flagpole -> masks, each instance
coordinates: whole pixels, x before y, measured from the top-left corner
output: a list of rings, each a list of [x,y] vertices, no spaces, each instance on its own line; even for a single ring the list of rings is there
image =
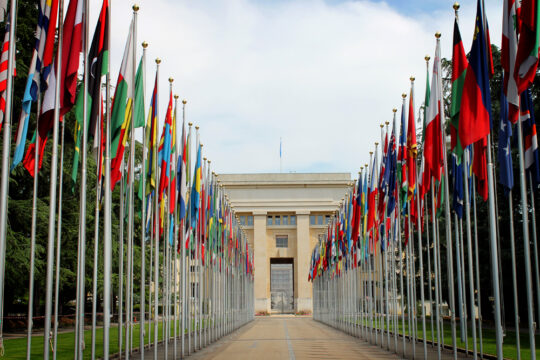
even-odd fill
[[[154,284],[153,285],[154,293],[154,360],[157,360],[158,352],[157,345],[158,347],[158,315],[159,311],[158,296],[159,272],[159,216],[158,191],[159,182],[158,169],[158,163],[157,159],[158,149],[157,138],[154,142],[153,158],[155,170],[154,173],[155,178],[154,199],[154,242]],[[158,88],[159,80],[159,66],[162,61],[158,58],[155,60],[156,64],[156,88]],[[159,120],[158,113],[158,94],[156,91],[156,107],[155,112],[156,116]]]
[[[435,308],[437,328],[437,343],[438,359],[441,359],[441,341],[440,304],[439,300],[440,300],[439,292],[440,288],[439,279],[439,259],[438,257],[439,239],[437,235],[437,221],[435,209],[436,209],[435,200],[435,186],[434,181],[435,180],[431,179],[431,202],[432,204],[431,208],[433,227],[432,226],[433,236],[433,251],[435,279]]]
[[[100,165],[99,162],[101,162],[99,150],[98,155],[96,183],[96,194],[94,230],[94,251],[92,291],[92,327],[91,350],[91,358],[95,359],[96,331],[96,312],[97,296],[98,258],[99,260],[98,254],[99,248],[98,244],[99,234],[99,202],[101,195],[99,172]],[[99,146],[101,147],[101,135],[99,130],[97,134]],[[101,96],[99,100],[101,101]]]
[[[56,253],[55,282],[54,320],[53,341],[53,349],[56,350],[57,348],[58,319],[59,288],[60,278],[60,270],[61,238],[62,214],[62,199],[63,177],[63,169],[64,147],[64,135],[65,123],[66,122],[62,121],[61,134],[61,150],[59,187],[58,206],[58,230],[56,236],[57,236]],[[53,359],[56,359],[57,352],[53,350]]]
[[[531,359],[536,359],[535,344],[535,332],[534,313],[533,309],[534,303],[533,299],[532,276],[531,265],[529,232],[528,215],[527,192],[525,172],[523,144],[522,122],[520,118],[517,122],[518,128],[518,149],[519,155],[518,159],[519,165],[520,182],[521,204],[521,208],[527,210],[522,212],[523,235],[526,285],[528,321],[529,329],[529,341],[531,352]],[[497,354],[502,359],[502,329],[500,329],[500,313],[496,313],[497,337]],[[492,176],[491,170],[493,166],[491,159],[490,152],[488,152],[488,176]],[[500,310],[500,304],[496,303],[499,301],[498,292],[495,297],[495,302],[496,310]],[[492,257],[495,265],[498,260],[494,257],[497,256],[496,249],[492,249]],[[490,193],[493,194],[493,179],[488,177],[490,188]],[[492,196],[490,196],[490,207],[491,215],[495,216],[492,206]],[[494,230],[494,218],[490,223],[492,231]],[[491,146],[490,137],[488,134],[488,148]],[[495,246],[493,237],[492,233],[492,245]],[[498,322],[497,315],[499,316]]]
[[[476,185],[474,181],[471,181],[472,185],[472,198],[471,196],[473,207],[474,225],[474,229],[475,265],[475,279],[477,286],[477,294],[478,318],[479,337],[480,351],[480,358],[484,357],[483,356],[483,337],[482,326],[481,303],[481,294],[480,271],[479,253],[478,238],[477,220],[476,201]]]
[[[532,221],[532,231],[534,252],[536,283],[535,281],[537,300],[537,305],[538,319],[540,322],[540,280],[538,256],[537,234],[536,221]],[[530,187],[531,201],[532,219],[536,219],[535,205],[534,194],[534,190],[531,171],[529,173],[529,183]]]
[[[174,253],[173,270],[174,278],[173,282],[174,290],[174,330],[173,334],[174,342],[174,349],[173,353],[175,360],[177,357],[177,338],[178,316],[178,245],[178,228],[180,224],[178,218],[178,203],[177,198],[173,199],[175,204],[174,209],[174,215],[173,219],[174,223],[174,240],[173,249]],[[174,96],[175,103],[174,108],[174,115],[175,123],[173,136],[174,136],[175,149],[176,153],[172,156],[175,161],[175,178],[178,178],[178,167],[180,164],[176,161],[179,157],[179,151],[180,145],[177,140],[177,125],[176,121],[177,117],[178,96],[176,93]],[[177,188],[177,197],[180,195]],[[172,185],[178,187],[175,183]]]
[[[103,358],[106,360],[109,358],[109,348],[110,314],[111,291],[112,245],[111,232],[112,234],[111,213],[111,190],[110,186],[111,180],[111,162],[110,157],[111,137],[110,130],[111,132],[110,115],[111,110],[110,93],[110,62],[107,62],[106,87],[106,135],[104,163],[105,174],[104,185],[104,234],[103,257],[104,261],[103,266],[103,316],[104,320],[103,333]],[[108,41],[110,45],[110,32],[108,32]]]
[[[512,189],[509,189],[508,194],[509,217],[510,223],[510,243],[511,247],[512,267],[513,292],[514,310],[514,318],[516,335],[516,339],[517,359],[521,360],[520,335],[519,308],[517,282],[516,265],[515,244],[514,225],[513,212],[513,208]]]
[[[48,231],[47,254],[46,281],[45,316],[43,352],[44,360],[49,360],[49,346],[51,322],[52,302],[53,262],[54,241],[56,225],[56,194],[58,166],[58,141],[60,106],[60,82],[58,78],[61,70],[62,46],[57,46],[57,53],[56,75],[57,79],[55,83],[55,101],[53,127],[53,139],[51,160],[50,187],[50,198]],[[58,44],[62,44],[63,40],[63,0],[59,0],[59,9]],[[7,187],[2,186],[0,194],[7,194]],[[1,200],[0,212],[4,212],[6,208]],[[3,276],[0,276],[0,282],[1,280],[0,289],[3,293]],[[4,134],[4,141],[6,136],[10,131],[6,127]],[[3,169],[7,169],[7,162],[3,160]],[[4,250],[0,250],[0,259],[2,261]],[[5,226],[5,222],[0,219],[0,226]],[[0,236],[5,234],[5,230],[0,229]],[[16,0],[13,0],[12,7],[13,7]],[[12,76],[8,75],[8,82]],[[6,125],[9,125],[9,119]],[[9,91],[7,96],[10,97]],[[1,265],[0,269],[4,269]],[[0,242],[1,247],[3,242]],[[3,298],[3,294],[0,298]]]
[[[142,131],[143,144],[142,151],[142,157],[141,176],[140,181],[142,182],[141,219],[142,224],[141,229],[141,243],[140,247],[141,255],[141,271],[140,300],[140,316],[139,343],[139,352],[141,360],[144,360],[144,339],[146,334],[145,317],[146,288],[145,277],[146,271],[145,267],[146,255],[146,186],[145,182],[147,173],[146,171],[147,153],[146,149],[147,145],[146,140],[146,129],[143,124]],[[143,79],[143,89],[145,89],[146,81],[145,75],[146,55],[148,44],[145,40],[142,44],[143,49],[142,62],[144,78]]]

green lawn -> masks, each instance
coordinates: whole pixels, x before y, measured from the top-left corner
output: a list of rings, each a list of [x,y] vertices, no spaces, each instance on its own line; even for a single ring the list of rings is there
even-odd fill
[[[8,359],[26,359],[26,351],[27,337],[22,338],[10,339],[4,339],[4,344],[5,352],[4,357]],[[75,335],[73,331],[58,334],[58,344],[57,359],[73,359],[74,355],[74,339]],[[43,336],[32,336],[32,359],[43,359]],[[110,327],[109,353],[113,354],[118,352],[118,328],[116,324]],[[96,357],[99,358],[103,356],[103,328],[96,328]],[[91,330],[85,330],[85,344],[84,359],[90,359],[91,355]],[[133,328],[133,348],[139,348],[139,336],[140,324],[135,324]],[[155,325],[146,323],[146,327],[145,344],[148,344],[148,338],[150,333],[148,327],[150,326],[152,341],[154,336],[153,327]],[[158,339],[162,340],[162,323],[160,322],[158,326]],[[173,333],[173,324],[171,321],[171,336]],[[125,345],[125,332],[123,332],[123,342]],[[191,329],[195,328],[194,323]]]
[[[507,331],[506,335],[503,339],[503,354],[504,358],[517,359],[516,331]],[[483,341],[483,350],[484,354],[489,354],[496,355],[496,347],[495,330],[484,326],[482,329]],[[531,353],[529,343],[529,337],[528,332],[520,331],[521,359],[526,360],[531,358]],[[452,334],[450,322],[445,321],[443,330],[444,342],[447,346],[452,344]],[[459,321],[456,321],[456,330],[457,346],[464,349],[466,348],[466,344],[460,341],[461,337]],[[468,339],[468,349],[472,352],[473,348],[472,329],[470,323],[467,331]],[[429,318],[426,318],[426,329],[428,341],[431,341],[431,322]],[[536,335],[535,339],[536,347],[536,357],[540,359],[540,345],[539,347],[540,336]],[[423,340],[422,322],[421,317],[418,320],[418,337]],[[477,326],[477,351],[480,352],[480,342],[478,328]],[[406,334],[409,335],[408,323],[407,318],[405,318],[405,326]],[[436,324],[434,321],[434,340],[437,341]],[[401,317],[398,317],[399,321],[399,333],[402,334]],[[370,326],[369,319],[364,321],[365,325]],[[386,320],[384,320],[383,328],[386,329]],[[390,320],[390,331],[393,331],[392,324]],[[357,323],[360,324],[359,320]]]

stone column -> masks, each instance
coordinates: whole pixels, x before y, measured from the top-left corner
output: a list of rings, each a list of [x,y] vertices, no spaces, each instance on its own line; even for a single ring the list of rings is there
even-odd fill
[[[269,287],[269,260],[267,254],[266,218],[267,211],[256,211],[253,213],[254,219],[254,239],[253,243],[254,251],[254,261],[255,273],[254,271],[255,312],[270,312],[270,306],[269,295],[267,290]]]
[[[295,282],[297,287],[296,310],[297,312],[304,311],[312,312],[312,286],[310,282],[308,282],[308,275],[311,251],[310,246],[310,237],[309,210],[296,211],[297,221],[297,251],[295,265]]]

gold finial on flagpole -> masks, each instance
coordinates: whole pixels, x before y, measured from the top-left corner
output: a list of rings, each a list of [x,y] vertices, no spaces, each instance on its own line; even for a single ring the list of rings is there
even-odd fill
[[[174,97],[175,100],[178,100],[179,96],[180,95],[175,94]]]
[[[407,94],[406,93],[402,93],[402,97],[404,100],[407,96]]]
[[[168,81],[171,83],[175,80],[171,77],[169,77]]]
[[[393,108],[392,110],[395,114],[397,112],[397,108]]]
[[[435,36],[438,40],[441,36],[441,34],[438,30],[435,34]]]
[[[197,125],[195,127],[196,130],[199,130],[200,127]]]
[[[429,55],[425,55],[424,60],[425,58],[426,63],[427,62],[430,60],[430,56]]]
[[[456,1],[453,5],[454,10],[457,12],[460,7],[460,4],[457,2]]]
[[[145,41],[142,42],[142,46],[145,50],[148,46],[148,43]]]
[[[157,63],[155,64],[160,64],[161,63],[161,59],[160,58],[156,58],[155,62]]]
[[[380,124],[380,125],[381,130],[384,126],[384,124]]]
[[[411,76],[410,79],[411,82],[414,82],[415,81],[415,77],[413,76]]]
[[[133,11],[137,12],[139,10],[139,6],[138,4],[134,4],[132,7]]]
[[[188,122],[188,126],[192,127],[191,126],[194,124],[192,122]]]
[[[388,126],[389,125],[389,121],[387,121],[384,123]]]
[[[184,105],[188,102],[187,101],[186,99],[183,99],[182,102]]]

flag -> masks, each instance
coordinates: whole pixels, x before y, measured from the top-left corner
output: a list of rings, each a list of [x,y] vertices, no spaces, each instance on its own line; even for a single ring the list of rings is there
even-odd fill
[[[367,223],[367,231],[371,230],[375,226],[376,212],[376,205],[375,200],[377,196],[377,185],[378,181],[377,168],[377,151],[375,151],[374,159],[371,165],[371,173],[368,192],[368,203],[367,207],[368,209],[367,218],[368,216]]]
[[[71,0],[69,4],[63,26],[63,32],[64,36],[62,44],[61,72],[59,76],[56,72],[58,67],[52,65],[52,55],[54,51],[54,36],[48,36],[44,54],[44,64],[42,88],[47,85],[42,104],[41,113],[39,117],[39,129],[40,149],[46,142],[49,131],[53,128],[53,124],[56,99],[55,88],[56,81],[60,81],[60,94],[59,101],[60,105],[59,114],[61,120],[65,113],[69,112],[74,104],[76,92],[77,78],[82,47],[82,30],[84,1],[80,0]],[[30,145],[27,151],[23,162],[24,166],[31,175],[34,176],[34,165],[35,145]],[[49,23],[49,34],[54,35],[54,28],[52,23]],[[43,151],[39,151],[39,164],[42,164]],[[56,58],[55,63],[57,64],[60,59]]]
[[[441,169],[443,161],[443,153],[444,149],[442,139],[442,132],[441,123],[444,116],[444,108],[442,102],[441,58],[440,55],[440,40],[437,39],[435,54],[433,65],[432,81],[428,109],[426,113],[426,122],[424,140],[424,155],[426,170],[432,175],[427,179],[424,178],[424,184],[430,181],[431,176],[440,181],[441,175]]]
[[[400,185],[399,197],[402,201],[406,197],[408,191],[407,170],[407,152],[406,141],[407,133],[406,129],[405,104],[405,97],[402,104],[401,121],[400,135],[398,153],[398,165],[397,169],[398,173],[398,181]],[[405,200],[400,203],[403,205],[405,204]]]
[[[461,105],[463,89],[467,70],[468,62],[464,49],[457,20],[457,17],[454,22],[453,46],[452,61],[452,85],[451,96],[450,119],[451,148],[456,156],[456,162],[461,162],[463,151],[458,135],[459,127],[459,116]]]
[[[197,138],[197,153],[196,162],[194,170],[193,182],[191,192],[191,197],[190,201],[191,205],[191,227],[195,228],[197,224],[199,216],[200,201],[201,187],[202,174],[201,165],[201,147],[199,142]]]
[[[485,27],[483,10],[481,6],[481,0],[477,1],[477,11],[474,36],[471,50],[469,56],[469,62],[466,73],[463,88],[459,121],[459,137],[461,142],[461,146],[464,147],[483,139],[489,134],[491,126],[491,105],[489,85],[490,69],[489,67],[490,63],[489,50],[487,49]]]
[[[501,56],[501,65],[504,71],[503,89],[508,105],[508,114],[512,123],[516,123],[519,116],[519,96],[516,79],[514,76],[517,51],[518,39],[519,19],[517,15],[519,13],[520,1],[512,0],[504,0],[503,9],[503,26],[502,33]]]
[[[463,179],[463,163],[454,152],[451,157],[451,164],[452,186],[452,209],[459,219],[462,219],[463,213],[463,200],[464,196]]]
[[[108,69],[108,56],[109,46],[108,42],[109,36],[109,7],[108,0],[104,0],[102,6],[88,55],[87,68],[88,74],[87,95],[87,123],[88,139],[94,138],[96,141],[93,148],[97,149],[99,145],[96,140],[100,137],[96,132],[101,126],[98,122],[101,118],[101,82],[102,76],[106,74]],[[84,118],[84,101],[82,85],[76,100],[75,113],[76,120],[75,131],[75,139],[76,139],[72,171],[72,179],[74,185],[76,182],[77,178],[82,132],[82,126]]]
[[[121,164],[123,160],[124,151],[128,136],[128,132],[131,115],[132,98],[131,98],[133,82],[133,43],[132,39],[133,33],[133,22],[131,22],[129,33],[118,78],[113,101],[111,116],[111,190],[113,190],[116,184],[122,178],[121,168]]]
[[[505,195],[508,195],[509,190],[512,190],[514,185],[513,170],[511,151],[511,145],[512,127],[508,115],[508,109],[509,105],[506,99],[504,87],[501,92],[501,99],[500,122],[498,142],[499,179],[499,182],[504,188]],[[512,76],[507,74],[506,72],[505,77]]]
[[[172,105],[173,98],[171,89],[169,102],[164,125],[159,145],[158,156],[158,164],[160,164],[160,180],[158,192],[158,197],[160,205],[160,234],[162,233],[164,224],[166,200],[169,198],[170,194],[168,194],[168,188],[170,177],[170,168],[171,146]]]
[[[10,31],[11,15],[7,15],[6,29],[0,57],[0,130],[1,130],[5,113],[6,105],[6,100],[7,92],[6,94],[8,76],[8,72],[10,36]],[[13,54],[13,76],[16,76],[15,59],[15,54]]]
[[[187,183],[186,179],[187,165],[187,146],[185,128],[185,121],[183,121],[182,128],[182,151],[179,157],[178,162],[178,172],[177,176],[178,182],[177,184],[179,197],[178,199],[179,207],[179,222],[184,218],[186,214],[187,196]]]
[[[418,181],[418,185],[422,199],[429,190],[430,188],[430,180],[431,176],[429,170],[425,164],[425,157],[422,155],[421,162],[420,175]],[[430,91],[428,57],[426,57],[426,84],[424,102],[423,120],[422,139],[423,143],[425,143],[426,127],[427,111],[428,105],[430,101]]]
[[[145,71],[145,60],[143,55],[140,61],[136,72],[135,85],[135,93],[134,116],[134,127],[136,128],[145,127],[145,122],[144,120],[145,116],[145,102],[144,98],[145,86],[145,80],[146,76]]]
[[[530,88],[521,94],[520,121],[522,122],[523,139],[525,167],[526,171],[531,174],[533,183],[537,185],[540,181],[540,166],[538,154],[538,144],[536,127],[535,123],[533,103]]]
[[[17,131],[16,145],[11,167],[11,171],[22,161],[26,144],[28,127],[32,103],[37,101],[38,95],[41,71],[45,48],[47,41],[47,36],[49,32],[49,20],[54,21],[54,27],[56,27],[56,18],[57,10],[52,11],[52,7],[58,7],[57,0],[53,1],[47,1],[43,0],[38,3],[38,22],[36,32],[36,40],[31,62],[28,72],[28,77],[23,96],[21,113]]]
[[[386,215],[389,216],[391,215],[395,208],[396,200],[395,192],[396,188],[396,170],[397,166],[396,143],[396,135],[395,137],[396,126],[395,115],[394,117],[393,126],[388,150],[386,170],[385,177],[385,182],[387,185],[387,206]]]
[[[414,114],[414,100],[413,96],[414,90],[414,86],[411,82],[411,87],[409,101],[408,126],[407,127],[407,169],[408,173],[407,177],[408,181],[408,191],[407,200],[411,200],[416,189],[416,165],[417,149],[416,134]],[[411,208],[416,209],[416,207],[414,206]]]
[[[525,91],[532,83],[536,74],[540,44],[540,31],[539,16],[540,8],[537,0],[522,0],[519,15],[520,31],[514,70],[514,75],[517,85],[519,94]]]

